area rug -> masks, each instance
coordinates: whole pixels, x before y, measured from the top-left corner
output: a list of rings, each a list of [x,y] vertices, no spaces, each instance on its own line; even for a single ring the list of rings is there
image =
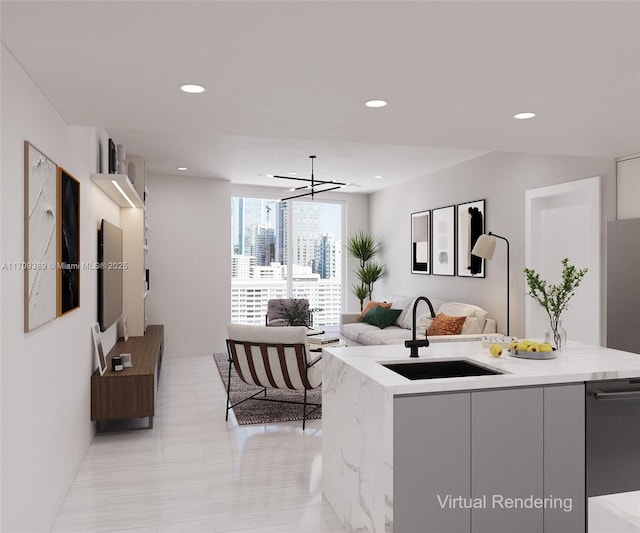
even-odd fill
[[[239,425],[262,424],[302,420],[302,405],[256,400],[249,400],[234,407],[233,410]],[[261,390],[259,388],[242,382],[232,366],[231,377],[231,404]],[[304,392],[278,389],[267,389],[267,397],[272,399],[302,402]],[[226,353],[217,353],[213,356],[226,391],[228,371],[228,357]],[[321,387],[307,392],[307,403],[321,403],[322,399]],[[306,419],[321,419],[321,407],[309,415]]]

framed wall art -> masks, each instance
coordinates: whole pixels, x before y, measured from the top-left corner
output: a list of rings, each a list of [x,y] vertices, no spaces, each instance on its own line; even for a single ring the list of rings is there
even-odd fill
[[[80,183],[64,169],[59,166],[58,171],[58,197],[57,206],[58,210],[57,269],[57,315],[61,316],[79,307],[80,303]]]
[[[471,251],[477,240],[484,233],[485,223],[485,200],[479,200],[470,202],[457,205],[457,275],[461,277],[468,277],[485,278],[485,263],[484,259],[472,255]]]
[[[431,274],[431,249],[430,245],[431,213],[430,211],[411,213],[411,272],[417,274]]]
[[[432,210],[432,251],[433,255],[432,266],[432,273],[436,275],[444,275],[451,276],[455,275],[455,206],[449,206]]]
[[[99,374],[103,375],[107,368],[107,362],[103,347],[100,330],[100,326],[97,322],[91,326],[92,336],[95,351],[98,362]]]
[[[24,258],[25,262],[24,275],[24,291],[25,295],[24,314],[24,331],[29,332],[55,319],[57,315],[57,282],[56,271],[57,249],[56,229],[57,221],[57,204],[56,200],[57,186],[57,165],[28,141],[24,141],[24,182],[25,186],[24,203]]]

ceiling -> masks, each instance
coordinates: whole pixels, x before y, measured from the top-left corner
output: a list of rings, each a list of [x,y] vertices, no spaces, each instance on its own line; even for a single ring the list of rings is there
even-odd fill
[[[284,186],[267,174],[310,176],[309,155],[316,154],[315,177],[354,183],[346,191],[369,193],[493,151],[613,157],[640,152],[640,3],[604,1],[412,2],[394,1],[125,1],[3,1],[1,5],[1,40],[69,124],[105,127],[116,142],[124,144],[128,153],[144,156],[149,172],[231,180],[235,183]],[[186,95],[177,88],[184,83],[199,83],[208,89],[201,95]],[[390,105],[375,110],[364,106],[364,101],[375,98],[387,99]],[[514,120],[514,113],[533,110],[539,115],[531,120]]]

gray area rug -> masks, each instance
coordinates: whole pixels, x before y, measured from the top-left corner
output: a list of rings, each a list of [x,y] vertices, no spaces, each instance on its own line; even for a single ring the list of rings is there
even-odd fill
[[[256,400],[249,400],[232,408],[239,425],[262,424],[299,420],[303,419],[303,406],[291,404]],[[260,390],[260,388],[248,385],[239,378],[232,366],[231,379],[231,400],[232,404]],[[267,397],[272,399],[303,402],[303,392],[267,388]],[[226,353],[217,353],[213,356],[224,385],[226,393],[228,370],[228,357]],[[321,387],[307,392],[307,403],[321,403],[322,399]],[[310,415],[306,419],[321,419],[321,407]]]

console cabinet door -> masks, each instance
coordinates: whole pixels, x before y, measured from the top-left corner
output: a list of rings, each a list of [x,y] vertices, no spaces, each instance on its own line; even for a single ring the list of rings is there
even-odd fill
[[[471,488],[472,498],[482,501],[482,505],[472,511],[472,533],[541,533],[543,529],[543,509],[510,508],[510,498],[543,498],[543,446],[543,388],[526,388],[476,392],[472,393],[471,408]]]
[[[461,533],[470,532],[470,510],[464,507],[462,499],[469,499],[471,486],[470,475],[470,393],[398,397],[394,398],[394,431],[393,454],[394,468],[393,499],[394,533],[413,533],[427,531],[442,533]]]

